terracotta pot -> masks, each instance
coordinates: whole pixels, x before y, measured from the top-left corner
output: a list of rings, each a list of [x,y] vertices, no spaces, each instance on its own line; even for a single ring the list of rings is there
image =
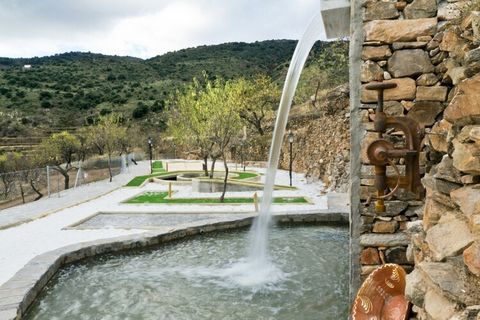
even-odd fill
[[[406,272],[401,266],[394,264],[385,264],[374,270],[364,282],[357,294],[352,311],[352,320],[403,320],[407,319],[409,311],[409,304],[404,295],[406,282]]]

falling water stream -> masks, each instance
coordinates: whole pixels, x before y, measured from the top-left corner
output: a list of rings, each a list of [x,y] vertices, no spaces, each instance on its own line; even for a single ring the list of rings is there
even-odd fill
[[[272,215],[271,210],[273,191],[280,153],[286,128],[289,112],[300,77],[306,61],[313,46],[320,36],[323,29],[321,14],[318,14],[311,22],[303,36],[298,43],[292,58],[287,74],[277,115],[270,152],[262,200],[259,215],[255,220],[250,233],[250,246],[248,256],[242,261],[230,268],[230,276],[237,279],[240,285],[255,286],[270,282],[274,282],[282,277],[282,272],[270,261],[268,253],[268,247],[269,229]]]

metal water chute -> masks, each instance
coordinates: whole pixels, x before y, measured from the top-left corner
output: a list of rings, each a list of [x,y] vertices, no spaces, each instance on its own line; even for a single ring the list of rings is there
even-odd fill
[[[339,38],[349,36],[350,32],[350,0],[320,0],[321,11],[325,32],[327,39]]]

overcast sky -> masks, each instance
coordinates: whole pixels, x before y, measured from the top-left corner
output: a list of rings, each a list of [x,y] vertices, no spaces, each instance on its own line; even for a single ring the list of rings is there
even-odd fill
[[[124,55],[147,58],[175,50],[206,44],[214,44],[237,41],[252,42],[257,40],[278,39],[298,39],[320,7],[320,0],[122,0],[0,0],[0,57],[23,57],[42,56],[71,51],[89,51],[98,53]]]

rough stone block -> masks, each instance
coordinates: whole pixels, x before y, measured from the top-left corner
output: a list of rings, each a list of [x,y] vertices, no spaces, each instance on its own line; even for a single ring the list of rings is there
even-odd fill
[[[451,198],[455,204],[459,206],[461,211],[468,216],[475,214],[480,214],[480,185],[475,185],[471,186],[466,186],[451,192],[450,194]]]
[[[426,73],[430,73],[434,71],[434,67],[427,53],[421,49],[410,49],[404,50],[395,51],[392,56],[388,60],[388,71],[396,78],[408,77],[412,76],[413,77]]]
[[[437,179],[440,179],[454,183],[464,183],[462,182],[461,181],[461,175],[460,171],[456,169],[453,165],[453,160],[450,156],[446,155],[444,155],[441,161],[438,165],[436,165],[432,173],[433,173],[433,177]]]
[[[413,42],[396,42],[392,44],[393,51],[394,50],[413,49],[419,49],[425,47],[427,44],[427,42],[415,41]]]
[[[454,151],[452,155],[453,159],[453,163],[454,167],[463,172],[470,174],[476,175],[480,175],[480,143],[462,143],[455,139],[453,141]]]
[[[469,229],[467,223],[458,219],[453,219],[453,220],[435,225],[427,231],[426,239],[425,239],[429,246],[432,256],[435,261],[440,261],[447,257],[454,256],[462,252],[463,249],[471,244],[475,240]]]
[[[372,61],[382,60],[386,59],[392,55],[390,48],[386,45],[382,45],[384,46],[367,46],[363,47],[362,54],[362,59],[365,60],[374,60]]]
[[[383,70],[378,64],[374,62],[369,60],[370,61],[367,61],[362,64],[361,73],[361,81],[365,83],[365,82],[378,81],[382,81],[383,79]]]
[[[418,88],[417,86],[416,100],[419,101],[438,101],[442,102],[446,101],[448,90],[448,88],[444,86],[419,86]]]
[[[480,244],[479,242],[475,242],[465,250],[464,249],[463,256],[464,262],[467,266],[470,272],[477,276],[480,276]]]
[[[414,41],[418,38],[416,37],[434,35],[437,29],[437,18],[427,18],[423,19],[397,20],[377,20],[369,22],[364,26],[365,41],[379,41],[387,43]]]
[[[431,133],[428,137],[431,145],[433,149],[440,152],[447,153],[448,151],[448,144],[447,140],[448,132],[452,129],[452,124],[447,121],[443,119],[439,122],[436,122],[433,127]]]
[[[429,289],[425,296],[425,309],[428,314],[432,319],[441,320],[450,320],[454,314],[456,310],[456,304],[452,302],[446,298],[442,295],[438,294],[435,290]]]
[[[428,174],[422,179],[422,184],[426,187],[431,188],[431,189],[447,195],[450,195],[450,191],[451,192],[458,189],[462,187],[462,185],[457,183],[452,182],[434,178],[432,175]]]
[[[384,111],[386,115],[391,116],[399,116],[403,115],[403,113],[404,109],[402,104],[400,102],[396,101],[386,101],[384,104]]]
[[[443,111],[443,106],[440,102],[432,101],[419,101],[414,103],[414,107],[408,112],[407,116],[418,122],[420,126],[430,126],[434,124],[437,116]]]
[[[408,300],[415,305],[419,306],[423,306],[424,301],[424,297],[426,293],[427,287],[425,283],[425,280],[421,272],[417,269],[416,269],[406,276],[406,283],[405,294]]]
[[[438,80],[437,76],[433,73],[428,73],[420,75],[417,79],[415,83],[419,86],[430,86],[435,85],[438,81]]]
[[[395,234],[366,234],[360,236],[360,245],[367,247],[390,247],[403,246],[407,246],[410,242],[408,235],[404,233],[397,233]]]
[[[391,234],[395,233],[398,228],[398,222],[396,221],[378,221],[374,223],[373,228],[373,232],[376,233],[382,233]]]
[[[409,19],[430,18],[435,16],[437,12],[437,4],[436,0],[415,0],[407,5],[404,10],[405,18]]]
[[[467,52],[465,55],[465,64],[468,65],[480,61],[480,48],[476,48]]]
[[[455,67],[453,68],[448,70],[447,73],[451,80],[453,85],[456,85],[462,81],[467,78],[466,72],[467,70],[467,68],[463,67]]]
[[[395,5],[395,2],[372,1],[366,3],[365,7],[364,16],[364,21],[377,20],[389,19],[393,19],[399,17],[399,13]]]
[[[453,123],[459,126],[470,124],[480,123],[480,89],[480,74],[469,79],[462,81],[457,87],[455,91],[455,95],[451,102],[445,110],[444,113],[444,117],[448,122]]]
[[[423,224],[424,230],[428,230],[429,229],[438,223],[439,220],[443,213],[450,211],[450,208],[445,206],[431,198],[427,196],[424,212],[423,220]]]
[[[378,251],[376,248],[368,247],[370,248],[363,249],[361,253],[360,259],[360,263],[363,265],[376,265],[381,264],[381,262]]]
[[[441,1],[439,4],[438,9],[438,13],[437,15],[438,19],[443,21],[446,20],[451,20],[458,19],[461,15],[461,5],[459,5],[459,3],[454,3],[445,1]],[[460,3],[466,3],[464,1],[460,1]]]
[[[394,263],[403,265],[404,264],[409,264],[409,261],[407,260],[406,251],[406,247],[393,247],[395,248],[390,248],[385,251],[385,256],[387,264],[388,263]]]
[[[388,89],[384,91],[384,100],[387,101],[411,100],[415,99],[416,91],[416,85],[414,80],[410,78],[398,78],[384,81],[384,83],[396,83],[397,87],[392,89]],[[368,103],[377,102],[378,96],[376,91],[370,90],[365,90],[365,84],[362,88],[362,92],[361,101],[364,103]]]
[[[432,262],[423,262],[418,264],[417,267],[431,282],[441,293],[449,299],[455,301],[461,301],[469,306],[478,303],[478,298],[472,294],[476,289],[475,283],[471,283],[466,281],[462,281],[462,279],[466,279],[467,275],[463,263],[463,259],[460,257],[452,259],[452,261],[446,263]]]

